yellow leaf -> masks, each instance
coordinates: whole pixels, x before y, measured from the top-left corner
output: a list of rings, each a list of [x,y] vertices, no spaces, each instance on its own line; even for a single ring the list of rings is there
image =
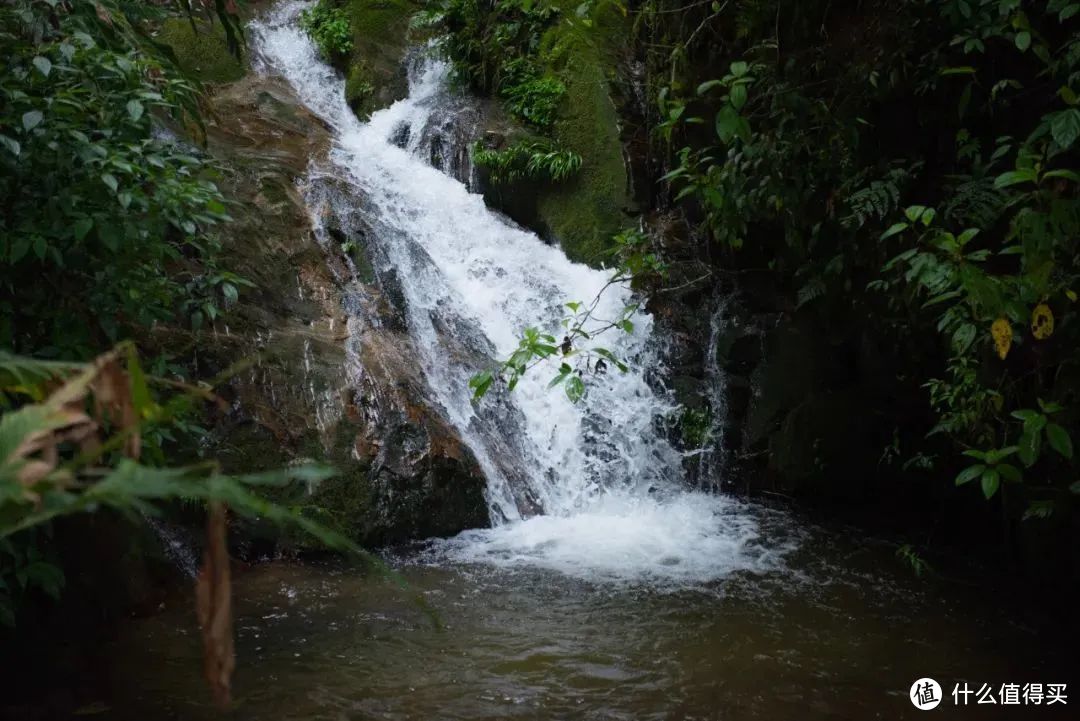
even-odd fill
[[[1054,316],[1049,306],[1044,303],[1041,303],[1033,309],[1031,320],[1031,326],[1032,332],[1035,338],[1041,340],[1048,338],[1053,334],[1054,328]]]
[[[1065,291],[1065,293],[1069,300],[1076,303],[1078,297],[1076,292],[1070,289]]]
[[[993,323],[991,327],[991,333],[999,358],[1005,359],[1010,349],[1012,341],[1012,329],[1007,319],[1003,318],[998,318]]]

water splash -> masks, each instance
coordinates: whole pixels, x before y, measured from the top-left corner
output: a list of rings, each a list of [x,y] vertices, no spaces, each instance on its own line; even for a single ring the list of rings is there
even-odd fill
[[[333,176],[335,190],[320,193],[320,202],[343,219],[362,209],[375,273],[395,285],[403,301],[402,314],[433,397],[475,455],[488,481],[487,498],[495,528],[472,531],[438,545],[440,551],[457,560],[545,566],[572,574],[685,581],[720,577],[738,569],[767,567],[754,518],[743,505],[722,497],[684,491],[680,455],[664,437],[662,419],[676,410],[670,397],[646,382],[646,371],[660,365],[652,343],[653,321],[647,313],[636,314],[634,334],[605,338],[612,350],[629,361],[631,371],[590,378],[588,397],[577,406],[547,385],[555,366],[533,369],[511,394],[497,392],[478,407],[472,403],[467,378],[515,349],[521,329],[532,326],[556,333],[567,301],[591,301],[607,283],[609,273],[569,261],[562,251],[499,217],[462,183],[428,164],[431,137],[462,104],[447,88],[448,64],[428,56],[411,65],[408,97],[373,115],[368,123],[358,121],[345,102],[343,79],[323,62],[295,21],[307,2],[282,3],[251,27],[261,70],[284,76],[304,103],[335,131],[328,165],[314,170],[312,176]],[[602,294],[596,317],[615,318],[634,300],[628,289],[615,287]]]
[[[181,533],[164,522],[147,514],[143,514],[143,518],[159,538],[164,552],[167,558],[188,577],[193,579],[197,577],[199,568],[198,558],[190,539],[185,538]]]
[[[727,454],[725,433],[728,413],[727,390],[728,383],[727,374],[718,357],[718,348],[722,335],[731,322],[731,297],[718,292],[710,319],[710,330],[703,362],[710,421],[701,459],[701,478],[704,484],[718,490],[727,469]]]

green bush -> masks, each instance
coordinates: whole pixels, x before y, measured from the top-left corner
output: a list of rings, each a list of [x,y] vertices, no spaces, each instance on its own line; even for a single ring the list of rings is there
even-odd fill
[[[316,6],[302,12],[300,21],[301,27],[312,37],[323,56],[330,60],[341,58],[349,54],[353,47],[352,33],[348,16],[342,8],[334,7],[326,0],[321,0]]]
[[[487,169],[492,182],[497,184],[510,183],[524,179],[540,179],[555,182],[563,181],[577,173],[581,169],[582,161],[580,156],[570,151],[553,147],[550,143],[538,141],[519,141],[502,150],[487,149],[478,144],[473,147],[473,159],[476,164]]]
[[[531,79],[503,88],[502,94],[506,101],[506,107],[516,116],[540,129],[547,129],[554,123],[559,104],[566,92],[564,84],[555,77],[545,76]]]
[[[874,36],[856,51],[822,35],[830,3],[771,0],[675,20],[659,13],[647,18],[647,32],[674,37],[675,48],[653,56],[650,77],[661,86],[654,111],[656,151],[670,158],[672,199],[717,247],[725,268],[766,266],[800,315],[831,331],[836,327],[895,362],[903,387],[889,392],[924,398],[890,419],[887,431],[909,454],[902,469],[935,467],[966,492],[975,485],[987,499],[1006,493],[1017,506],[1038,494],[1056,497],[1056,513],[1069,508],[1067,487],[1076,492],[1073,439],[1080,430],[1076,414],[1080,263],[1075,239],[1080,233],[1080,62],[1079,5],[1058,0],[1042,4],[983,0],[900,2],[881,14],[867,12],[849,20]],[[781,52],[758,41],[774,36],[776,17],[786,18]],[[691,45],[682,28],[701,26],[696,38],[726,38],[722,43]],[[723,45],[726,56],[719,60],[711,48]]]
[[[538,52],[543,32],[557,17],[559,11],[545,2],[530,0],[497,0],[493,3],[476,0],[444,0],[433,9],[419,15],[414,21],[414,25],[441,28],[446,34],[444,47],[458,75],[476,90],[489,94],[504,84],[505,69],[534,56]]]
[[[0,193],[6,208],[0,223],[0,345],[25,353],[72,358],[87,357],[135,327],[190,317],[195,324],[214,315],[237,291],[237,279],[217,270],[218,247],[205,231],[228,218],[225,202],[213,180],[216,169],[191,145],[170,135],[165,126],[200,128],[198,89],[123,14],[127,4],[111,1],[98,4],[5,3],[0,9],[0,50],[5,58],[0,79]]]

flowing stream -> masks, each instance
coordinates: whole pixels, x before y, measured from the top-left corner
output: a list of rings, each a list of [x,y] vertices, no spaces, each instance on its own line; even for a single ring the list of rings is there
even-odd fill
[[[250,29],[258,71],[282,76],[334,133],[329,159],[313,159],[307,194],[318,233],[324,218],[363,214],[375,274],[396,281],[430,394],[476,456],[486,476],[492,527],[424,544],[388,558],[409,584],[408,592],[340,565],[263,564],[235,579],[238,666],[233,719],[766,719],[894,719],[919,717],[906,695],[914,679],[933,675],[949,692],[953,683],[1054,682],[1045,669],[1063,667],[1039,652],[1038,630],[1017,625],[989,599],[915,578],[895,560],[892,546],[798,522],[789,515],[685,487],[680,454],[665,439],[662,422],[673,402],[651,378],[662,376],[660,346],[649,315],[637,313],[634,333],[609,339],[611,349],[628,360],[632,370],[589,379],[589,395],[578,407],[547,386],[553,368],[536,368],[512,393],[498,392],[477,406],[471,403],[467,378],[488,362],[509,355],[525,326],[553,329],[567,301],[592,301],[609,274],[570,262],[559,249],[503,220],[457,180],[433,165],[432,133],[461,119],[462,99],[448,89],[446,64],[422,55],[411,64],[409,97],[360,123],[345,104],[342,79],[322,62],[295,22],[306,2],[280,2]],[[214,719],[199,673],[200,645],[187,598],[137,623],[105,650],[113,692],[104,718]],[[628,291],[614,287],[602,296],[598,317],[611,318],[631,300]],[[950,719],[995,717],[975,706],[951,710]],[[438,624],[413,598],[434,610]]]

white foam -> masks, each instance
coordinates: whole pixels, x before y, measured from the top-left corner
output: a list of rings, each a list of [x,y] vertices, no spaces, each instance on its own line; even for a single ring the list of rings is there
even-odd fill
[[[650,582],[660,586],[698,584],[718,579],[737,571],[762,572],[777,568],[786,549],[767,549],[761,542],[758,523],[744,505],[716,495],[689,491],[664,499],[605,493],[591,508],[567,517],[546,515],[493,528],[468,531],[455,538],[435,543],[435,554],[458,562],[488,564],[505,568],[530,565],[590,581]]]

